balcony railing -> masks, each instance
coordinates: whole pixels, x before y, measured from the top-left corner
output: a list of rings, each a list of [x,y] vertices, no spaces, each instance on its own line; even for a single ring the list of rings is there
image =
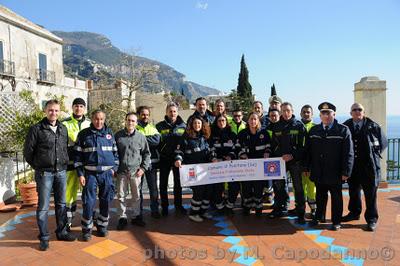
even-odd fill
[[[15,63],[11,61],[5,60],[0,60],[0,75],[7,76],[15,76]]]
[[[387,179],[390,181],[399,181],[400,179],[400,139],[398,138],[393,138],[395,139],[390,139],[388,140],[387,159]]]
[[[53,84],[55,84],[55,73],[56,72],[42,69],[37,69],[36,72],[37,81],[40,83]]]

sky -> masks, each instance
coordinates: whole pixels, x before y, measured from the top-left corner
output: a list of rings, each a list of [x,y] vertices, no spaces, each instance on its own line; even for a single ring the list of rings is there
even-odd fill
[[[274,82],[278,93],[285,101],[293,102],[297,114],[302,104],[310,104],[315,108],[323,101],[329,101],[336,105],[338,114],[348,114],[353,98],[354,84],[365,76],[375,76],[387,81],[387,114],[400,115],[400,15],[400,0],[282,0],[278,1],[262,0],[244,1],[222,0],[144,0],[86,1],[0,0],[1,4],[26,18],[51,30],[96,32],[107,36],[115,46],[126,51],[139,50],[139,55],[160,61],[171,66],[187,76],[187,80],[228,92],[237,86],[240,58],[244,54],[249,73],[249,79],[257,99],[267,104],[271,86]]]

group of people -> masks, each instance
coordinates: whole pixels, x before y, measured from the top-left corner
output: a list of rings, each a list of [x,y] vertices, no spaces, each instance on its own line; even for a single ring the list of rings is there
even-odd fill
[[[375,230],[378,218],[377,203],[377,189],[380,178],[380,164],[381,154],[386,147],[387,141],[378,124],[365,116],[364,107],[357,102],[351,106],[351,118],[341,125],[335,118],[336,107],[327,101],[319,105],[321,124],[313,123],[313,108],[306,104],[300,109],[301,120],[296,119],[292,104],[283,101],[276,95],[269,98],[268,112],[264,113],[263,103],[256,100],[245,122],[243,110],[234,110],[231,116],[227,114],[223,100],[216,100],[214,112],[207,109],[206,98],[198,98],[195,103],[196,109],[186,122],[178,115],[178,105],[172,102],[167,105],[165,119],[155,125],[150,122],[150,108],[146,106],[138,107],[137,113],[126,113],[124,128],[114,134],[105,124],[106,115],[101,109],[91,112],[90,122],[85,116],[86,104],[82,98],[75,98],[72,105],[73,115],[63,121],[59,122],[60,105],[57,100],[49,100],[45,107],[46,117],[30,129],[25,141],[24,156],[35,171],[39,197],[37,212],[37,221],[39,229],[40,250],[47,250],[49,246],[48,215],[51,191],[54,191],[55,215],[57,224],[56,235],[58,240],[73,241],[77,238],[71,232],[72,220],[75,215],[78,190],[82,185],[82,240],[90,241],[94,225],[100,238],[108,235],[109,209],[116,192],[118,200],[118,230],[122,230],[127,226],[129,217],[133,225],[144,226],[142,186],[145,180],[149,189],[151,217],[158,219],[169,214],[168,179],[172,169],[173,175],[173,188],[175,211],[183,216],[187,212],[182,203],[182,188],[180,184],[179,169],[184,164],[211,163],[226,160],[242,160],[260,158],[281,157],[285,162],[289,178],[271,181],[244,181],[193,186],[189,219],[198,223],[210,217],[210,205],[221,214],[232,215],[239,193],[241,197],[242,215],[250,215],[254,209],[255,216],[262,216],[265,201],[273,206],[268,217],[273,219],[295,214],[299,224],[305,224],[308,217],[312,226],[326,222],[325,215],[329,191],[331,195],[332,230],[340,230],[341,222],[360,219],[361,210],[361,189],[363,189],[366,203],[365,217],[368,231]],[[349,184],[349,213],[342,217],[343,208],[342,185],[345,181]],[[289,210],[289,179],[291,181],[295,199],[295,209]],[[306,202],[310,208],[310,216],[306,216]],[[95,212],[97,197],[99,201],[99,213]],[[128,205],[127,198],[130,192],[131,200]],[[159,193],[161,200],[161,214],[159,204]],[[157,174],[159,170],[159,189]]]

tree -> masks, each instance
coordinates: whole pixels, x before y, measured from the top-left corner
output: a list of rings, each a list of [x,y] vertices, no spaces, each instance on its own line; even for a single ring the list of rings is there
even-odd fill
[[[276,90],[274,83],[273,84],[271,87],[271,96],[277,95]]]
[[[238,85],[236,90],[232,90],[230,96],[233,102],[234,108],[236,109],[240,108],[241,109],[246,113],[250,112],[252,109],[252,104],[254,100],[254,98],[252,92],[252,87],[249,81],[249,73],[245,62],[244,53],[241,58],[240,69],[240,71],[238,79]]]

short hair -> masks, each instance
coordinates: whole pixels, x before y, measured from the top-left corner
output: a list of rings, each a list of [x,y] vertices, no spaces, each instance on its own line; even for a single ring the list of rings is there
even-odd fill
[[[286,106],[290,106],[293,111],[293,105],[289,102],[285,102],[281,104],[281,107]]]
[[[254,108],[254,105],[258,103],[263,107],[263,103],[260,101],[254,101],[252,105],[253,105]]]
[[[150,107],[148,106],[139,106],[137,109],[137,114],[139,114],[140,115],[143,110],[148,110],[150,115],[151,111],[150,113]]]
[[[178,110],[179,106],[177,103],[173,102],[169,102],[166,106],[166,111],[171,107],[176,107]]]
[[[101,109],[96,109],[92,111],[91,114],[91,118],[93,118],[96,114],[101,113],[105,114],[103,115],[106,116],[106,113]]]
[[[125,117],[125,121],[129,116],[134,115],[137,119],[137,114],[134,112],[128,112]]]
[[[195,100],[195,104],[197,104],[197,102],[203,100],[207,102],[207,100],[203,97],[199,97]]]
[[[56,99],[51,99],[47,101],[45,105],[45,109],[46,108],[50,105],[60,105],[60,102]]]
[[[232,112],[235,113],[239,112],[243,113],[243,110],[239,109],[236,109]]]
[[[280,111],[278,109],[274,108],[270,109],[269,108],[268,115],[273,112],[277,112],[280,113]]]
[[[301,109],[301,113],[303,110],[304,109],[311,109],[312,112],[313,110],[313,109],[311,105],[308,104],[304,105]]]

